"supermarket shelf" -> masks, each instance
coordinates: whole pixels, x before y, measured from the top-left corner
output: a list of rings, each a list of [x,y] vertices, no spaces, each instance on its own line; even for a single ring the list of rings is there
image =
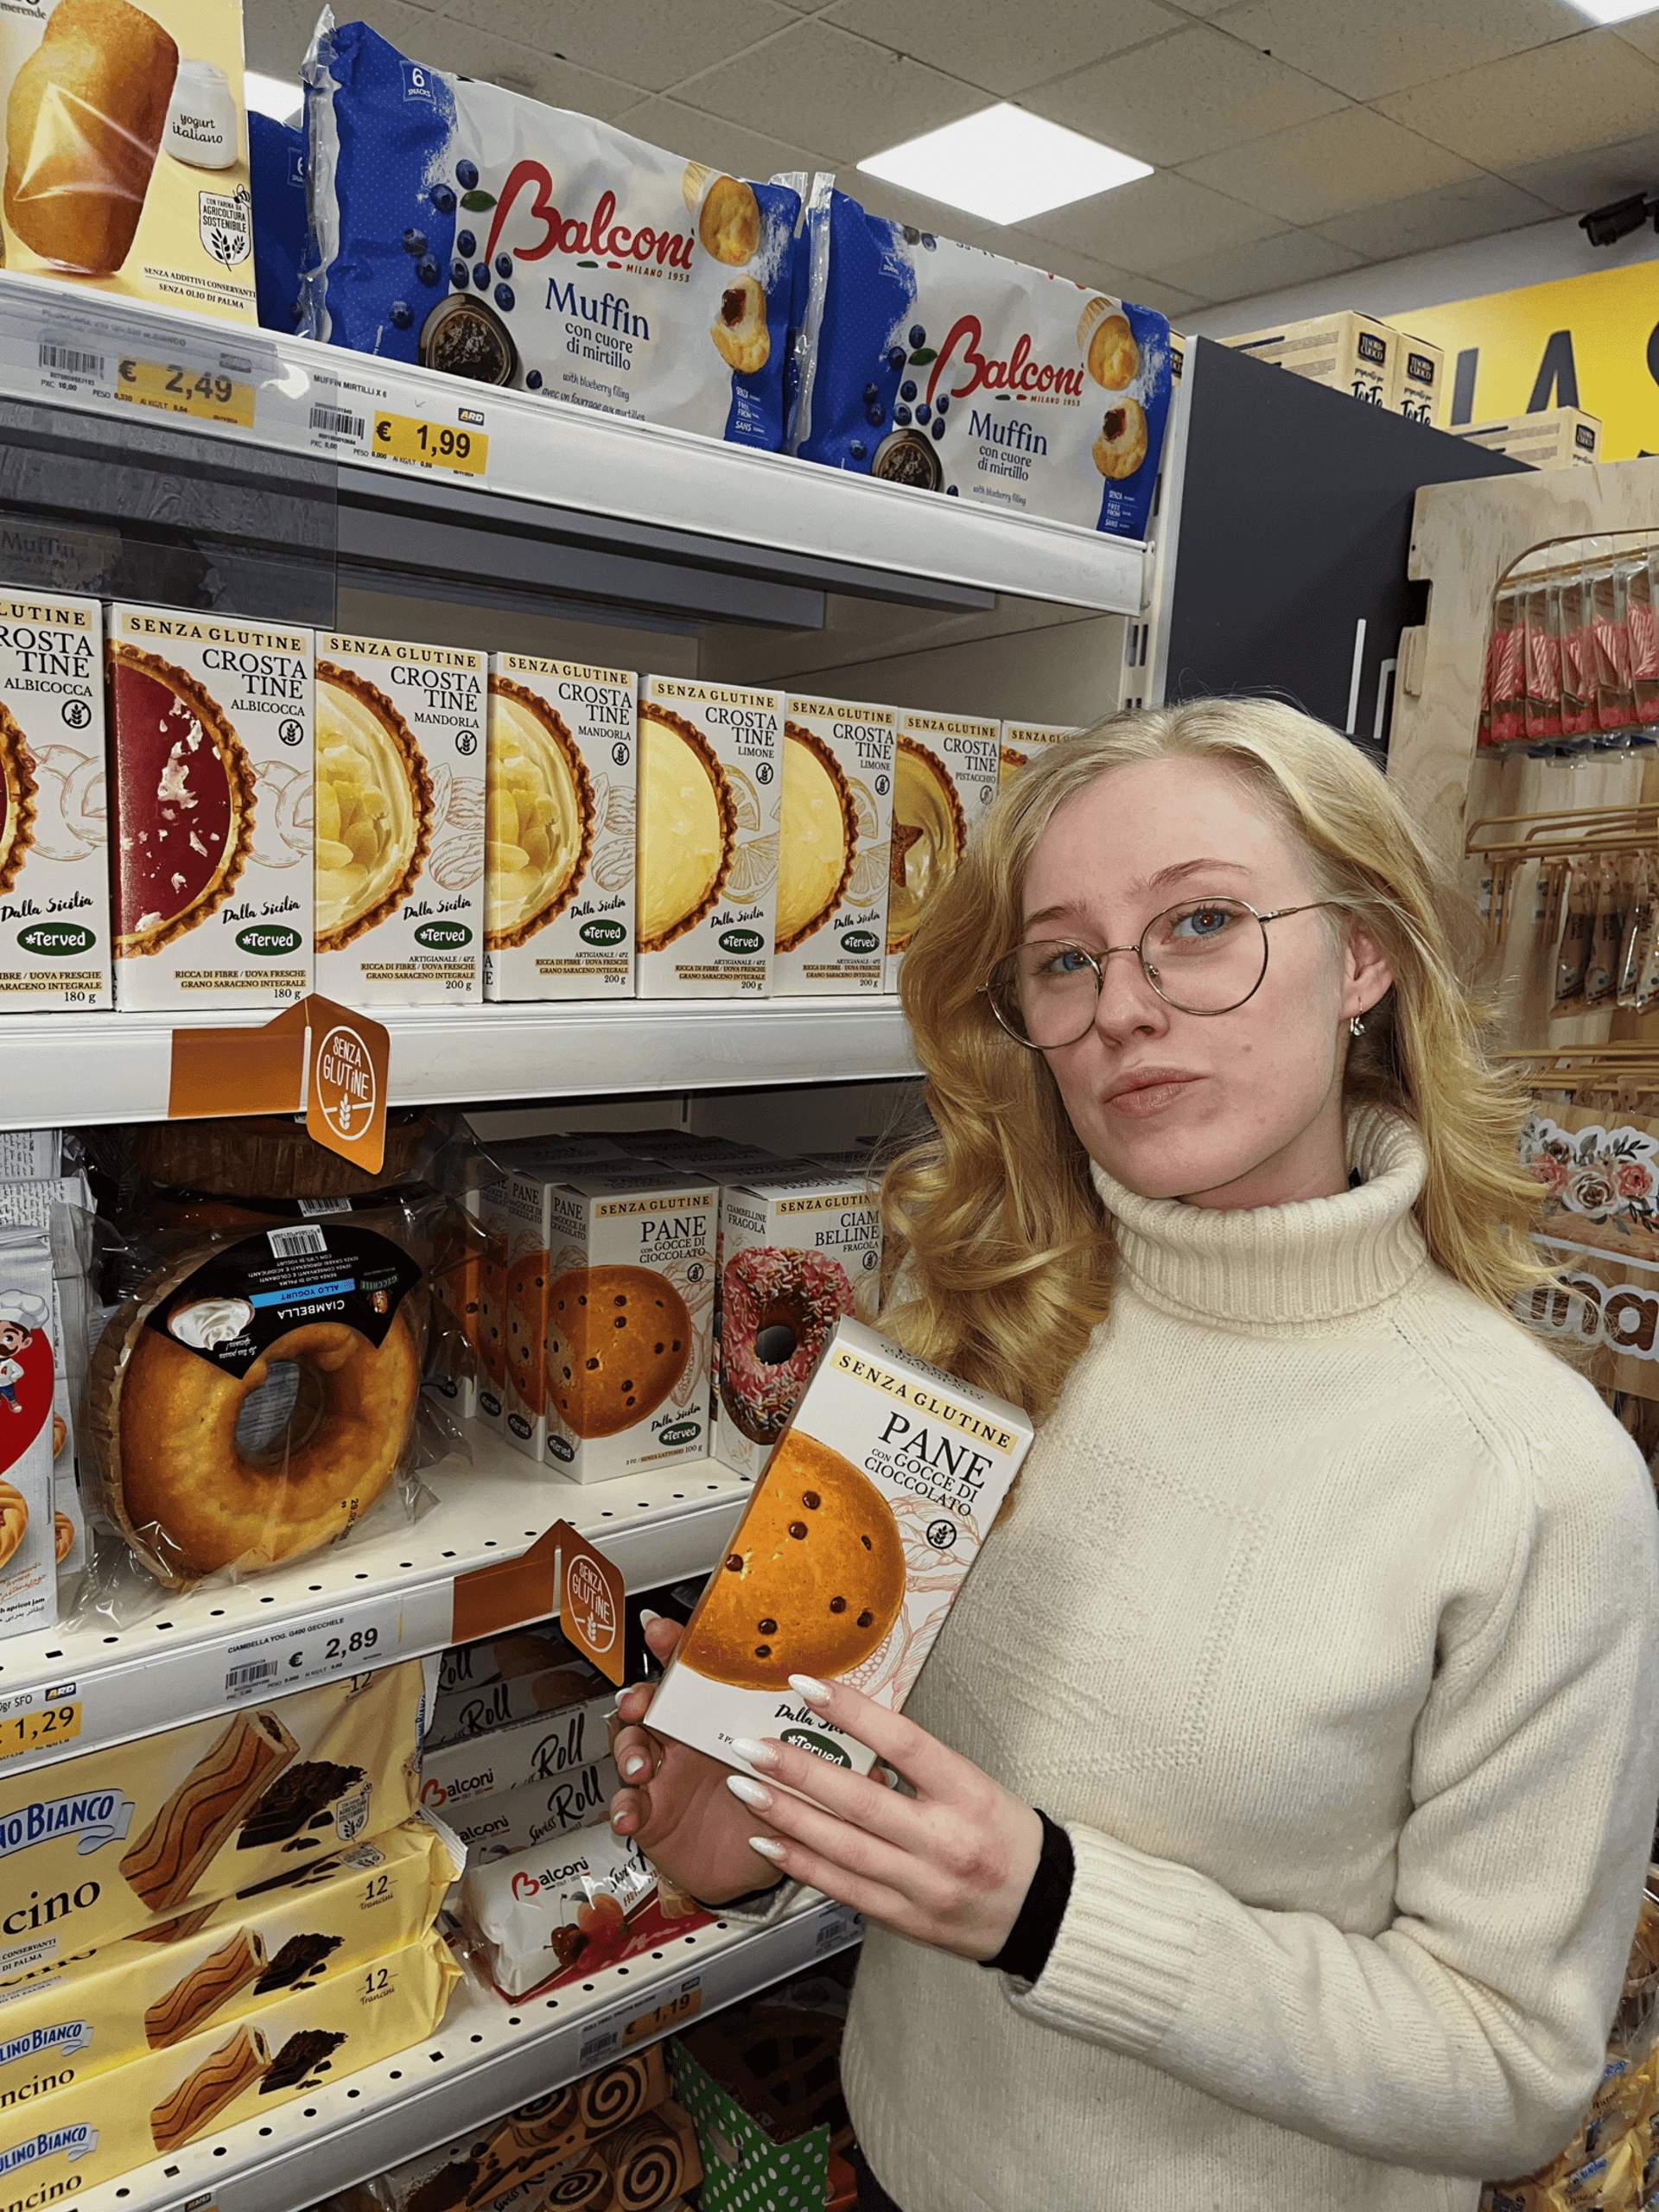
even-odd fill
[[[187,1593],[170,1593],[144,1581],[122,1627],[105,1617],[0,1642],[0,1745],[10,1776],[50,1762],[61,1745],[29,1745],[30,1717],[48,1706],[79,1706],[78,1752],[225,1711],[229,1674],[236,1669],[247,1694],[270,1694],[444,1648],[454,1640],[456,1584],[465,1576],[523,1557],[555,1522],[566,1517],[618,1564],[631,1590],[708,1572],[722,1554],[748,1489],[747,1478],[702,1459],[600,1484],[574,1485],[480,1429],[474,1433],[474,1465],[448,1461],[420,1475],[436,1501],[410,1523],[390,1499],[346,1543],[239,1582],[204,1584]],[[524,1585],[546,1592],[489,1625],[504,1629],[556,1611],[550,1556],[544,1574],[525,1575]],[[249,1668],[269,1669],[266,1681],[253,1680]]]
[[[286,2105],[266,2121],[244,2120],[75,2198],[89,2212],[168,2212],[212,2204],[217,2212],[290,2212],[456,2137],[592,2069],[616,2050],[629,2024],[689,1993],[700,2017],[858,1942],[862,1922],[842,1907],[817,1901],[765,1930],[717,1922],[645,1960],[608,1969],[587,1983],[513,2006],[465,1979],[436,2037],[391,2060],[332,2082],[304,2106]],[[632,2048],[663,2038],[692,2015],[689,2004],[679,2018],[634,2033]]]
[[[263,447],[304,461],[339,463],[357,477],[365,463],[390,484],[443,484],[500,501],[509,530],[512,502],[534,502],[541,534],[592,543],[596,517],[625,528],[616,543],[629,553],[753,576],[763,598],[783,586],[861,591],[915,603],[942,603],[929,584],[1118,613],[1139,613],[1146,584],[1146,546],[1077,527],[940,498],[520,392],[505,391],[293,338],[9,273],[0,274],[0,397],[135,425],[173,424],[207,448]],[[381,459],[373,434],[377,415],[388,411],[428,424],[466,453],[444,467]],[[125,404],[120,364],[134,356],[177,369],[176,414]],[[714,605],[705,617],[752,619],[754,609]],[[802,620],[781,599],[762,620]]]
[[[453,1008],[378,1010],[391,1033],[390,1101],[394,1106],[488,1102],[817,1082],[899,1077],[919,1071],[896,998],[863,1000],[633,1001],[608,1005],[504,1003]],[[167,1117],[173,1029],[193,1026],[259,1027],[274,1015],[219,1009],[199,1015],[91,1014],[7,1014],[4,1020],[5,1056],[0,1078],[0,1128],[124,1122]]]

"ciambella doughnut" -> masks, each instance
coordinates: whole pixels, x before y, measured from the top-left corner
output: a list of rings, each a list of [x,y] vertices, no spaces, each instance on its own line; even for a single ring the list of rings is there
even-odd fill
[[[229,1566],[261,1566],[305,1554],[345,1534],[387,1487],[408,1448],[420,1384],[422,1344],[410,1297],[397,1304],[380,1345],[340,1320],[306,1320],[278,1335],[239,1376],[219,1367],[147,1320],[158,1306],[169,1314],[185,1300],[174,1295],[209,1255],[243,1249],[225,1243],[193,1250],[152,1275],[112,1318],[96,1347],[89,1379],[91,1426],[101,1469],[104,1505],[154,1574],[175,1588]],[[298,1368],[298,1394],[287,1430],[265,1448],[245,1452],[236,1436],[243,1405],[283,1362]]]
[[[722,1403],[741,1433],[757,1443],[770,1445],[783,1433],[824,1345],[839,1319],[854,1313],[852,1285],[840,1262],[833,1257],[788,1248],[751,1247],[728,1260],[722,1273],[720,1333],[720,1383]]]

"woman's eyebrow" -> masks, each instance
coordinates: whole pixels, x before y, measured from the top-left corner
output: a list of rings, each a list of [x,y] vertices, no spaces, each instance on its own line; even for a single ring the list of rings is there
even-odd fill
[[[1203,857],[1173,865],[1126,887],[1131,893],[1161,889],[1194,874],[1210,874],[1220,870],[1248,876],[1253,872],[1243,864],[1213,857]],[[1023,926],[1028,929],[1036,924],[1079,913],[1079,906],[1068,902],[1052,906],[1026,917]]]

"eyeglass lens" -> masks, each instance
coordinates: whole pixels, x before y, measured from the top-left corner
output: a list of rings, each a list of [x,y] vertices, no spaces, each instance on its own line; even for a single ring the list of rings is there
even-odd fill
[[[1153,918],[1140,939],[1139,956],[1147,979],[1166,1001],[1183,1012],[1223,1014],[1244,1002],[1260,984],[1268,955],[1265,927],[1253,909],[1236,900],[1217,898],[1185,901]],[[997,963],[987,986],[996,1016],[1012,1033],[1042,1050],[1077,1041],[1093,1024],[1101,982],[1101,972],[1090,955],[1069,942],[1046,940],[1021,944]]]

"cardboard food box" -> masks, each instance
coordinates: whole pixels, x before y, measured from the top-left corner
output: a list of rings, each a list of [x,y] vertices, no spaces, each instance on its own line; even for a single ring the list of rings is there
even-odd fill
[[[1390,324],[1354,312],[1340,312],[1272,329],[1226,338],[1220,342],[1282,367],[1304,378],[1345,392],[1366,403],[1389,409],[1396,384],[1395,360],[1401,337]]]
[[[313,633],[310,630],[119,604],[109,609],[106,640],[111,872],[117,1004],[124,1009],[285,1006],[312,989]]]
[[[580,1656],[559,1632],[555,1621],[450,1648],[439,1655],[438,1704],[475,1694],[486,1686],[563,1669]],[[430,1740],[440,1740],[435,1707]]]
[[[899,715],[893,709],[792,695],[787,699],[773,993],[809,995],[879,995],[882,982],[891,852],[893,776]]]
[[[316,929],[318,988],[342,1003],[358,1007],[480,1003],[485,922],[486,657],[477,651],[319,632],[317,644]]]
[[[1458,429],[1454,434],[1476,444],[1504,454],[1536,469],[1551,469],[1594,464],[1599,458],[1602,429],[1601,420],[1576,410],[1564,408]]]
[[[215,1904],[264,1878],[292,1875],[301,1853],[325,1855],[397,1827],[416,1812],[416,1757],[426,1697],[426,1662],[413,1660],[279,1697],[0,1779],[0,1926],[10,1939],[0,1951],[0,1975],[10,1976],[116,1940],[144,1925]],[[226,1695],[245,1696],[271,1681],[277,1666],[256,1658],[232,1672]]]
[[[55,1311],[51,1240],[43,1227],[0,1227],[0,1638],[48,1625],[57,1619],[55,1503],[54,1492],[54,1410],[59,1390],[59,1361],[54,1353]]]
[[[887,990],[895,990],[903,955],[927,903],[957,867],[996,794],[1000,768],[1001,723],[995,721],[906,711],[901,717],[896,758],[892,835],[893,845],[884,982]]]
[[[1393,411],[1430,427],[1440,427],[1443,415],[1444,349],[1400,331],[1395,353],[1394,379],[1388,404]]]
[[[785,718],[782,693],[648,675],[639,681],[637,896],[638,989],[640,997],[765,996],[770,988],[775,935]]]
[[[62,1131],[56,1128],[16,1129],[0,1132],[0,1179],[9,1181],[54,1178],[60,1173]]]
[[[522,1630],[518,1637],[499,1640],[505,1645],[534,1643],[548,1653],[547,1664],[489,1679],[440,1688],[423,1742],[426,1757],[444,1746],[524,1725],[530,1726],[602,1695],[607,1679],[577,1650],[556,1633],[545,1641]],[[509,1648],[506,1662],[514,1663],[518,1655]]]
[[[243,78],[242,12],[239,0],[148,0],[144,8],[109,0],[18,0],[0,16],[0,89],[6,94],[6,172],[3,206],[4,262],[9,270],[64,279],[134,299],[253,324],[257,318]]]
[[[550,1193],[550,1243],[544,1329],[546,1461],[574,1481],[589,1483],[708,1453],[708,1394],[717,1220],[715,1185],[704,1176],[677,1167],[641,1166],[628,1172],[575,1174]]]
[[[51,2202],[63,2181],[88,2190],[249,2118],[267,2119],[284,2104],[423,2040],[439,2024],[461,1971],[442,1936],[434,1932],[359,1971],[284,1993],[233,2025],[221,2020],[183,2042],[130,2059],[120,2071],[118,2095],[111,2078],[98,2074],[83,2081],[71,2063],[41,2077],[43,2093],[0,2120],[0,2168],[11,2174],[29,2170],[22,2187]]]
[[[610,1802],[622,1785],[614,1760],[607,1755],[543,1781],[462,1802],[459,1806],[442,1809],[474,1866],[513,1853],[537,1849],[554,1838],[606,1823]]]
[[[997,789],[1000,793],[1036,753],[1060,744],[1081,733],[1076,726],[1051,726],[1007,721],[1001,724]]]
[[[296,1873],[292,1878],[143,1929],[73,1959],[54,1961],[0,1988],[0,2096],[18,2106],[60,2085],[64,2059],[72,2057],[77,2082],[208,2032],[222,2037],[229,2023],[262,2011],[281,1993],[339,1977],[420,1940],[431,1929],[449,1885],[464,1871],[465,1856],[426,1819],[418,1819]]]
[[[637,677],[636,673],[499,652],[490,660],[484,993],[490,1001],[624,998],[633,995]]]
[[[94,599],[0,594],[0,1003],[8,1012],[111,1006],[112,982],[107,838],[102,606]]]
[[[785,1427],[836,1325],[855,1313],[872,1319],[878,1299],[882,1240],[877,1195],[863,1174],[841,1175],[817,1169],[727,1185],[722,1188],[715,1317],[714,1457],[739,1473],[756,1475]]]
[[[789,1685],[793,1674],[848,1681],[892,1710],[900,1709],[1033,1440],[1033,1425],[1024,1412],[906,1354],[857,1320],[842,1320],[755,1487],[721,1566],[712,1576],[652,1702],[651,1726],[735,1767],[733,1738],[779,1736],[836,1764],[867,1773],[874,1756],[802,1702]]]
[[[421,1764],[421,1802],[453,1822],[453,1809],[470,1801],[551,1781],[604,1758],[608,1751],[607,1718],[615,1703],[615,1688],[599,1677],[599,1690],[505,1726],[451,1738],[446,1744],[423,1745]]]

